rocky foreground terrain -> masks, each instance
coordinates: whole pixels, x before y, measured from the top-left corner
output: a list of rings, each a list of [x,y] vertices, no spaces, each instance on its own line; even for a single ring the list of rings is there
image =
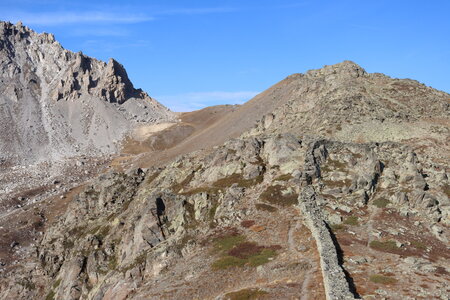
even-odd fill
[[[393,79],[381,74],[369,74],[356,64],[347,61],[339,64],[290,76],[242,106],[212,108],[182,115],[179,122],[134,140],[132,136],[123,143],[123,155],[108,164],[121,166],[57,197],[43,199],[13,215],[0,219],[1,251],[0,299],[348,299],[448,299],[450,274],[449,228],[450,222],[450,132],[450,95],[408,79]]]

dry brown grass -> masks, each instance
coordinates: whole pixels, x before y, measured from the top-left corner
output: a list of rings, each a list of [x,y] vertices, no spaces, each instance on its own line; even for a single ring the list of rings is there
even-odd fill
[[[255,204],[256,209],[258,210],[270,212],[276,212],[278,209],[276,207],[272,206],[262,203],[259,203]]]
[[[255,300],[259,299],[263,296],[269,295],[268,294],[268,293],[264,291],[257,289],[244,289],[234,292],[228,293],[225,295],[225,299],[228,300]]]
[[[370,242],[370,247],[377,250],[381,251],[392,252],[398,251],[399,249],[397,246],[395,241],[387,240],[389,241],[374,241]]]
[[[235,173],[227,177],[220,179],[208,186],[202,186],[191,189],[187,191],[182,192],[181,194],[186,195],[191,195],[203,192],[210,194],[217,194],[221,191],[232,186],[233,184],[237,184],[240,188],[241,187],[249,188],[262,182],[263,180],[263,174],[251,179],[247,179],[243,178],[242,174]],[[193,178],[186,178],[184,181],[174,186],[174,191],[178,192],[190,182]]]
[[[255,223],[255,221],[253,220],[245,220],[241,222],[241,226],[246,227],[244,228],[249,228],[253,226]]]
[[[370,281],[374,283],[387,285],[396,283],[397,281],[396,279],[388,276],[380,275],[371,275],[369,278]]]
[[[265,191],[261,193],[260,197],[260,201],[261,200],[268,203],[277,205],[282,206],[287,206],[294,205],[298,203],[298,194],[294,193],[288,194],[283,194],[284,187],[280,185],[275,185],[273,186],[269,186]]]

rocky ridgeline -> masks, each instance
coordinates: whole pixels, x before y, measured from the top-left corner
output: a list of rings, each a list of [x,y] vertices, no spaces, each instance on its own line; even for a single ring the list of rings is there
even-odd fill
[[[254,270],[251,265],[242,265],[233,260],[225,273],[217,269],[217,254],[211,254],[211,235],[240,227],[243,220],[279,219],[283,222],[289,221],[281,216],[294,212],[297,204],[304,216],[302,223],[310,228],[317,245],[323,274],[325,293],[328,299],[348,299],[354,297],[354,285],[351,292],[342,254],[330,228],[349,223],[344,219],[355,214],[363,227],[375,221],[366,211],[385,209],[404,218],[414,218],[423,224],[422,235],[428,237],[440,247],[447,242],[448,235],[442,230],[448,226],[449,200],[447,193],[448,179],[443,172],[425,172],[415,155],[402,145],[393,143],[369,144],[344,143],[310,137],[287,134],[264,136],[232,140],[207,153],[193,153],[179,158],[165,167],[102,175],[73,201],[65,214],[47,230],[36,246],[37,256],[33,258],[29,273],[21,271],[9,276],[29,285],[10,284],[2,287],[3,297],[39,298],[45,294],[52,299],[117,299],[112,296],[120,293],[121,297],[157,299],[165,291],[172,289],[175,300],[194,293],[199,297],[224,297],[227,291],[247,288],[219,281],[223,274],[235,274],[237,269]],[[279,242],[276,255],[269,260],[264,260],[258,268],[268,265],[265,274],[273,280],[287,276],[287,266],[294,262],[285,257],[295,257],[290,247]],[[218,288],[191,291],[190,286],[203,286],[212,280],[217,284]],[[445,280],[427,295],[432,298],[445,292]],[[187,284],[183,276],[193,268],[195,283]],[[392,289],[387,294],[395,298],[403,298],[402,289]],[[268,286],[254,284],[253,288],[268,294],[272,291]],[[262,244],[270,241],[246,234],[254,241]],[[436,259],[434,263],[449,268],[443,259]],[[281,233],[272,232],[270,240],[280,238]],[[303,274],[304,269],[295,269],[298,274]],[[370,227],[364,227],[364,232],[371,232]],[[193,254],[199,256],[199,260],[192,259]]]
[[[80,52],[76,53],[63,49],[51,34],[39,34],[19,23],[15,25],[7,22],[0,22],[0,125],[2,129],[0,143],[1,160],[3,164],[33,162],[68,157],[76,155],[98,155],[102,153],[113,153],[118,150],[119,142],[130,130],[141,122],[152,123],[173,120],[173,114],[166,108],[140,90],[134,88],[123,66],[113,59],[106,63],[89,57]]]
[[[394,79],[379,73],[368,73],[354,62],[346,61],[345,62],[300,74],[291,75],[285,81],[284,85],[274,90],[270,96],[274,99],[284,99],[282,104],[260,121],[252,133],[259,134],[263,132],[270,133],[283,133],[287,132],[311,134],[347,142],[384,142],[388,141],[403,142],[414,140],[420,140],[421,145],[436,148],[432,153],[440,159],[444,158],[446,153],[450,150],[443,137],[449,135],[448,118],[450,111],[450,95],[409,79]]]

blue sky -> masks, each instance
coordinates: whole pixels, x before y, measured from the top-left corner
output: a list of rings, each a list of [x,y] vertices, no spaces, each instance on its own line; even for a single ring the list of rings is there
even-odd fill
[[[186,111],[198,109],[209,105],[242,103],[289,75],[347,60],[355,61],[370,72],[381,72],[394,77],[415,79],[441,90],[450,92],[450,0],[422,1],[381,0],[373,1],[335,0],[323,1],[265,0],[229,1],[225,0],[177,1],[112,1],[0,0],[0,19],[15,22],[19,20],[39,32],[52,32],[65,48],[74,51],[82,51],[88,55],[104,60],[113,57],[125,66],[133,83],[175,111]]]

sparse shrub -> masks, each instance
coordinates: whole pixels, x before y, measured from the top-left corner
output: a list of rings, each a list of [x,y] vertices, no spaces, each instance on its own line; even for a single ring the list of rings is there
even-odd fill
[[[253,220],[245,220],[241,222],[241,226],[245,228],[249,228],[255,224],[255,221]]]
[[[116,255],[114,255],[109,258],[108,267],[111,270],[116,270],[118,266],[118,263]]]
[[[53,286],[53,289],[57,289],[59,286],[61,282],[61,279],[59,279],[55,281],[52,286]]]
[[[230,300],[256,300],[263,296],[267,295],[268,293],[259,289],[244,289],[239,291],[228,293],[225,295],[225,299]]]
[[[380,284],[392,284],[396,282],[397,280],[394,278],[386,276],[380,275],[371,275],[369,278],[369,280],[375,283]]]
[[[270,258],[272,258],[276,256],[276,251],[272,249],[263,249],[259,254],[252,256],[248,258],[249,264],[254,267],[265,264],[266,263],[270,261]]]
[[[104,240],[107,235],[108,235],[110,230],[110,226],[108,225],[104,226],[101,226],[98,231],[95,235],[101,240]]]
[[[213,270],[217,270],[226,269],[231,267],[235,267],[244,266],[246,262],[246,260],[231,256],[225,256],[215,261],[212,265]]]
[[[146,185],[149,185],[150,184],[159,176],[160,172],[156,172],[146,177],[145,182]]]
[[[234,247],[236,245],[240,243],[245,241],[245,237],[241,235],[229,235],[216,239],[215,242],[215,249],[219,251],[227,251]]]
[[[288,181],[293,178],[292,174],[288,173],[290,174],[284,174],[279,176],[274,179],[277,181]]]
[[[213,270],[226,269],[232,267],[241,267],[245,265],[249,265],[255,267],[269,262],[271,258],[275,257],[277,254],[277,250],[281,249],[281,247],[277,245],[271,246],[262,246],[252,242],[247,242],[243,236],[234,234],[236,235],[229,235],[215,239],[215,250],[220,252],[223,256],[214,262],[212,266]]]
[[[284,187],[280,185],[273,185],[275,186],[270,186],[260,195],[260,199],[265,202],[282,206],[287,206],[294,205],[298,203],[298,195],[294,193],[290,194],[283,195],[282,191]]]
[[[260,246],[255,243],[249,242],[244,242],[237,245],[231,249],[228,253],[228,255],[236,257],[243,259],[249,258],[251,256],[259,254],[265,248],[262,246]]]
[[[378,198],[376,199],[371,203],[375,206],[379,208],[385,208],[390,202],[390,201],[384,198]]]
[[[332,231],[338,231],[346,228],[345,227],[343,224],[331,224],[330,227]]]
[[[242,175],[243,174],[239,174],[235,173],[227,177],[217,180],[213,185],[215,187],[222,188],[226,188],[236,183],[239,187],[245,187],[247,188],[253,186],[262,182],[263,180],[263,175],[260,175],[254,178],[250,179],[244,179]]]
[[[263,203],[257,203],[255,206],[257,210],[267,211],[270,212],[274,212],[278,210],[277,208]]]
[[[354,216],[351,216],[347,217],[343,223],[347,225],[350,225],[355,226],[359,225],[358,221],[358,217]]]
[[[423,250],[427,248],[425,244],[423,242],[419,241],[411,241],[410,244],[414,247],[418,249]]]
[[[46,300],[54,300],[55,294],[56,293],[52,290],[50,290],[45,299]]]
[[[381,251],[395,251],[399,249],[397,246],[395,241],[389,240],[387,241],[371,241],[369,245],[370,245],[371,248]]]

